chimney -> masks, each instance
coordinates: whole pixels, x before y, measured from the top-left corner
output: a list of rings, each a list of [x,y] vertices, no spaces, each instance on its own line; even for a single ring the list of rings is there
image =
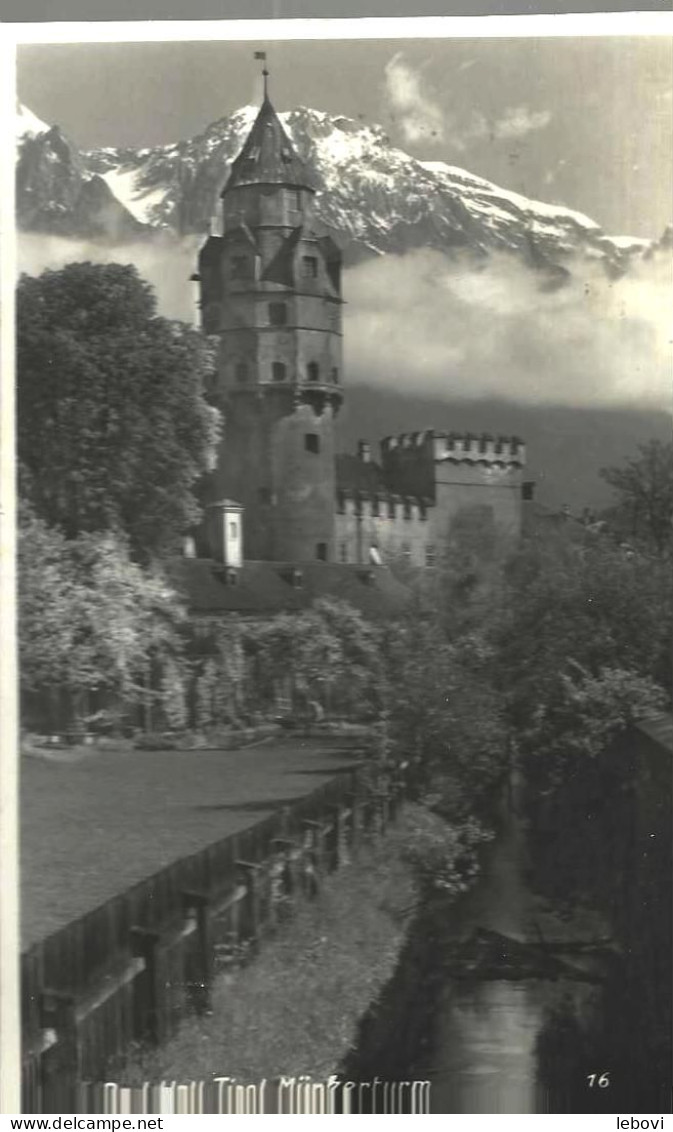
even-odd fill
[[[358,457],[361,462],[366,464],[371,461],[371,450],[370,445],[367,441],[361,440],[358,441],[357,450]]]
[[[206,510],[206,523],[208,543],[211,557],[217,562],[234,569],[240,568],[243,563],[243,508],[238,503],[225,499],[209,504]]]

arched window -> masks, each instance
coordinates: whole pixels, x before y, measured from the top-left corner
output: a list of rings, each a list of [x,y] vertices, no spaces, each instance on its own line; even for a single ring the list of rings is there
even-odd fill
[[[284,363],[280,362],[272,362],[272,378],[274,382],[283,382],[286,378],[286,367]]]
[[[237,383],[242,384],[246,383],[248,378],[248,365],[244,362],[237,362],[235,369],[235,375]]]
[[[313,382],[317,382],[319,379],[319,367],[318,363],[314,362],[310,362],[307,367],[307,371],[308,381]]]

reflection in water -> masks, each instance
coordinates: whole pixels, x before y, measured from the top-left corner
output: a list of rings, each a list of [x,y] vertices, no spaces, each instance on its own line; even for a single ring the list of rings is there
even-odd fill
[[[498,977],[498,970],[470,971],[469,978],[446,977],[437,1011],[432,1052],[415,1072],[432,1080],[432,1112],[437,1113],[534,1113],[565,1110],[559,1090],[568,1093],[568,1075],[572,1076],[575,1095],[584,1090],[583,1066],[574,1066],[583,1024],[600,1009],[600,988],[580,978],[587,973],[577,966],[579,978],[512,978],[511,964],[505,977]],[[515,780],[501,812],[501,833],[491,851],[478,885],[457,908],[449,911],[450,926],[444,943],[448,952],[459,942],[463,949],[485,929],[525,944],[544,959],[555,942],[592,936],[596,923],[580,922],[536,896],[527,885],[526,833],[516,812],[520,783]],[[551,1053],[561,1074],[548,1073]]]
[[[535,1001],[535,989],[531,983],[495,980],[471,985],[448,988],[438,1028],[436,1054],[432,1077],[432,1111],[436,1113],[533,1113],[537,1112],[535,1090],[535,1046],[542,1019],[540,1003]]]
[[[483,872],[475,888],[458,902],[428,907],[414,927],[394,977],[376,1008],[363,1020],[358,1043],[342,1070],[347,1079],[431,1080],[431,1113],[498,1113],[591,1112],[610,1104],[616,1091],[587,1090],[587,1075],[612,1068],[608,1054],[596,1048],[604,1004],[602,983],[611,957],[604,947],[595,948],[595,941],[606,935],[606,924],[593,912],[568,908],[533,893],[529,882],[526,831],[518,803],[519,784],[515,781],[500,813],[499,834],[485,856]]]

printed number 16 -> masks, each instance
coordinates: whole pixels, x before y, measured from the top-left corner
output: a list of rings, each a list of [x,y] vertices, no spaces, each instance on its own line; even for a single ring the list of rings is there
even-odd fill
[[[589,1087],[593,1087],[597,1084],[599,1088],[604,1088],[609,1087],[610,1081],[609,1072],[605,1072],[599,1075],[595,1073],[588,1075],[587,1079],[589,1083]]]

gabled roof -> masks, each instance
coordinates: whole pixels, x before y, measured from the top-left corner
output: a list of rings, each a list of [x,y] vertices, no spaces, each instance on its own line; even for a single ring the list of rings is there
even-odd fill
[[[225,195],[231,189],[239,185],[258,184],[284,184],[308,188],[314,190],[315,186],[306,166],[296,153],[269,99],[266,95],[257,117],[241,151],[232,164],[230,174],[221,195]]]

